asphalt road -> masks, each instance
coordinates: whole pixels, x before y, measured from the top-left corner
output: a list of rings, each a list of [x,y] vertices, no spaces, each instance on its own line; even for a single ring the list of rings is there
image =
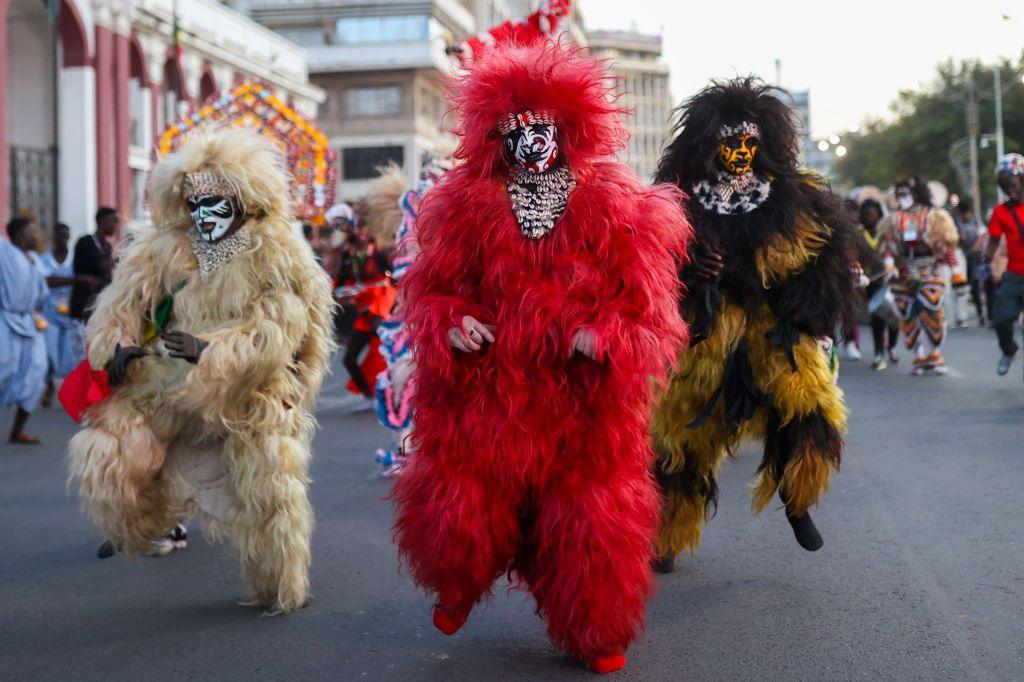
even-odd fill
[[[747,450],[725,468],[719,507],[696,557],[680,559],[678,572],[659,579],[659,591],[649,606],[646,633],[630,652],[628,668],[617,678],[645,680],[788,680],[877,679],[975,680],[1024,679],[1024,547],[1020,540],[1024,501],[1024,391],[1020,363],[1003,380],[995,376],[996,343],[988,330],[955,331],[948,344],[949,376],[911,379],[906,362],[886,373],[870,373],[866,363],[844,363],[841,374],[852,414],[844,469],[815,517],[827,544],[818,554],[798,548],[780,510],[752,517],[745,491],[758,462],[757,453]],[[30,426],[46,443],[37,449],[0,446],[0,672],[2,680],[244,680],[593,679],[550,646],[527,594],[498,585],[491,603],[477,609],[461,633],[447,639],[430,626],[430,603],[398,568],[390,536],[389,482],[380,478],[371,453],[388,438],[370,413],[350,414],[336,379],[322,398],[311,493],[317,514],[311,605],[289,617],[263,618],[234,604],[245,593],[231,548],[207,544],[193,524],[190,548],[164,559],[95,559],[98,538],[65,489],[64,449],[74,425],[56,410],[38,412]]]

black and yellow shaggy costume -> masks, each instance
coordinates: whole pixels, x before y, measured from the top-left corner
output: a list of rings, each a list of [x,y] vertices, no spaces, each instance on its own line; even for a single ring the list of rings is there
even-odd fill
[[[836,384],[831,337],[838,321],[850,313],[853,299],[853,227],[844,216],[842,206],[820,178],[797,169],[798,140],[793,113],[773,90],[753,78],[713,83],[680,107],[676,137],[660,162],[657,181],[675,183],[691,197],[686,202],[696,232],[681,276],[687,288],[680,311],[691,328],[691,348],[681,351],[680,366],[655,410],[651,431],[659,459],[657,475],[665,499],[658,546],[661,570],[670,570],[675,556],[684,549],[694,550],[717,501],[716,477],[722,460],[748,438],[763,440],[765,451],[753,492],[753,508],[760,513],[778,491],[800,544],[811,551],[821,547],[821,538],[806,511],[821,498],[841,460],[845,413],[842,393]]]

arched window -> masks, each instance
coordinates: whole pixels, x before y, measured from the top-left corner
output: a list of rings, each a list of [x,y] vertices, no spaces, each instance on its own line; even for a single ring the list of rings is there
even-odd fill
[[[173,58],[168,58],[164,65],[163,96],[163,116],[165,125],[170,125],[186,113],[187,105],[187,99],[184,84],[184,77],[179,63]]]
[[[200,102],[204,103],[209,99],[217,94],[218,90],[216,83],[212,74],[208,66],[202,76],[200,82]]]

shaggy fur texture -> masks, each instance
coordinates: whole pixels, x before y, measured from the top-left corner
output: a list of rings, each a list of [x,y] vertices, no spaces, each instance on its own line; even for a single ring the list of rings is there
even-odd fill
[[[175,296],[171,328],[188,332],[209,343],[196,366],[167,356],[159,339],[144,346],[150,354],[130,365],[127,379],[109,398],[86,411],[82,430],[70,442],[70,478],[79,482],[82,500],[102,534],[131,554],[145,549],[184,516],[198,512],[193,500],[175,499],[169,492],[178,488],[163,469],[169,445],[186,450],[189,443],[223,442],[222,456],[230,475],[227,488],[231,503],[227,527],[237,544],[253,602],[278,611],[292,611],[306,602],[313,514],[307,499],[309,444],[315,424],[311,411],[332,351],[330,283],[292,227],[287,177],[276,151],[268,141],[246,130],[199,132],[177,152],[161,160],[153,170],[149,192],[155,228],[134,235],[109,287],[102,292],[88,326],[90,364],[99,369],[112,357],[116,343],[139,344],[144,318],[163,296],[183,281],[185,285]],[[194,228],[181,193],[185,173],[211,169],[225,176],[237,192],[252,239],[251,247],[222,266],[208,282],[201,282],[187,233]]]
[[[680,366],[655,411],[652,427],[664,504],[658,551],[665,557],[696,548],[702,528],[716,505],[716,477],[722,460],[747,438],[765,440],[765,456],[753,491],[755,511],[761,511],[778,491],[791,514],[799,516],[824,495],[832,471],[839,467],[845,418],[841,392],[834,382],[827,356],[816,339],[833,334],[837,325],[853,315],[854,230],[838,201],[821,179],[799,170],[796,120],[790,109],[764,84],[750,77],[712,84],[680,107],[676,136],[659,164],[658,180],[675,183],[685,191],[717,176],[718,130],[723,126],[747,121],[759,125],[762,136],[752,171],[772,181],[769,198],[755,211],[729,216],[708,211],[695,201],[686,206],[695,223],[694,255],[711,250],[723,256],[724,268],[718,279],[706,279],[684,268],[680,274],[689,291],[680,308],[694,335],[693,349],[681,353]]]
[[[369,183],[361,216],[363,224],[379,249],[389,249],[395,246],[397,234],[402,223],[402,215],[400,200],[405,191],[405,175],[401,168],[393,163],[379,169],[379,175]]]
[[[533,593],[555,644],[584,660],[624,652],[639,630],[652,583],[649,566],[658,505],[647,431],[653,378],[662,380],[686,334],[675,308],[675,256],[681,253],[690,230],[679,207],[680,193],[672,187],[644,188],[626,167],[607,158],[621,145],[622,131],[603,68],[583,54],[552,46],[496,48],[451,86],[463,137],[457,155],[464,161],[424,197],[418,228],[422,253],[403,281],[419,379],[414,460],[396,486],[396,542],[417,583],[436,595],[444,614],[459,623],[505,571],[515,574]],[[579,182],[553,232],[539,240],[526,239],[517,225],[505,186],[509,171],[495,124],[508,113],[541,108],[555,111],[562,151]],[[448,331],[466,313],[496,327],[496,342],[471,355],[449,348]],[[582,327],[595,330],[599,360],[571,354],[573,333]]]

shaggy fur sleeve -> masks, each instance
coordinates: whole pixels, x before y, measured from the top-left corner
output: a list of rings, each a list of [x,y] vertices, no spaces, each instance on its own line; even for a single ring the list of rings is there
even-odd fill
[[[141,335],[143,322],[150,304],[163,294],[163,277],[168,261],[177,258],[173,237],[154,231],[138,234],[127,247],[115,270],[112,282],[98,296],[95,308],[88,322],[87,329],[88,353],[91,366],[96,369],[103,368],[113,355],[116,345],[123,339],[137,343]]]
[[[930,240],[933,250],[937,253],[941,253],[946,250],[955,248],[959,242],[959,234],[952,216],[946,211],[942,209],[933,209],[931,213],[931,220],[932,220]]]
[[[772,311],[784,321],[794,325],[798,330],[816,337],[834,334],[837,325],[855,320],[856,290],[851,267],[857,258],[855,228],[845,216],[841,204],[829,193],[806,187],[805,191],[816,192],[812,205],[813,215],[805,217],[829,228],[829,238],[805,268],[774,287],[770,296]]]
[[[246,322],[202,337],[208,344],[186,382],[186,390],[200,412],[208,414],[224,414],[236,411],[233,403],[248,403],[252,394],[261,391],[272,377],[290,364],[305,335],[306,305],[294,292],[264,291],[246,315]]]
[[[628,243],[613,244],[614,260],[609,264],[610,286],[598,317],[591,328],[595,333],[598,357],[623,371],[637,370],[662,378],[688,340],[687,330],[678,312],[678,298],[682,292],[677,273],[684,259],[691,230],[681,206],[682,192],[670,185],[660,185],[648,190],[643,190],[632,214],[627,216],[622,236]]]

